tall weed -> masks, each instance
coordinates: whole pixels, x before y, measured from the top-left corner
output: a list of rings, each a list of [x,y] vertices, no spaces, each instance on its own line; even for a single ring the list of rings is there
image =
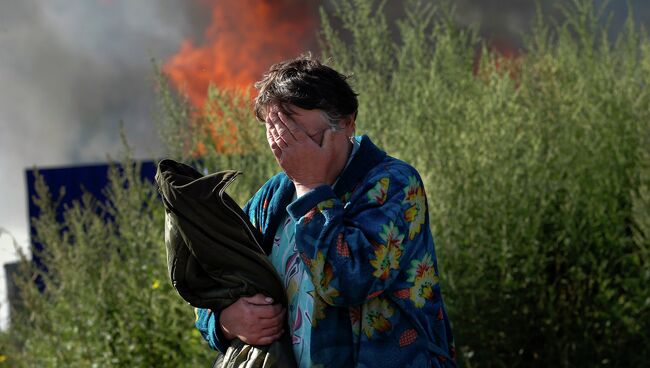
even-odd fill
[[[397,34],[390,34],[379,2],[363,0],[339,0],[334,14],[322,14],[324,52],[343,70],[354,75],[355,88],[361,93],[358,125],[389,152],[414,164],[422,172],[428,193],[431,222],[437,242],[443,288],[464,366],[642,366],[650,363],[650,307],[648,241],[648,138],[650,118],[649,42],[630,17],[624,30],[610,43],[603,19],[608,17],[587,0],[571,0],[564,6],[564,20],[549,27],[540,14],[520,57],[511,60],[491,51],[472,29],[461,28],[454,21],[452,6],[424,1],[406,1],[406,17],[398,21]],[[347,43],[329,24],[336,17],[352,42]]]
[[[168,280],[163,235],[164,214],[153,184],[140,178],[139,166],[127,158],[121,166],[115,165],[110,169],[109,184],[105,191],[107,202],[99,202],[88,193],[65,209],[62,223],[56,219],[57,200],[51,194],[42,177],[37,177],[35,202],[40,210],[40,215],[32,220],[38,242],[43,245],[43,251],[34,250],[45,266],[45,270],[23,256],[16,279],[20,292],[19,307],[12,316],[11,327],[0,339],[5,365],[15,367],[171,367],[208,365],[214,356],[193,326],[193,309],[179,298]],[[44,290],[40,292],[36,278],[41,278]]]

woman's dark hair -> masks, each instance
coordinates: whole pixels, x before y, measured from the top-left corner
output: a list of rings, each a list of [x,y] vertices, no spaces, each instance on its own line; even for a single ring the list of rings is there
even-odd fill
[[[263,122],[266,108],[272,105],[276,105],[284,112],[292,114],[287,105],[291,104],[307,110],[321,109],[331,125],[336,126],[340,119],[351,114],[356,118],[358,106],[357,95],[346,81],[349,77],[344,75],[306,54],[297,58],[274,64],[255,85],[258,90],[258,95],[255,100],[254,110],[257,119]]]

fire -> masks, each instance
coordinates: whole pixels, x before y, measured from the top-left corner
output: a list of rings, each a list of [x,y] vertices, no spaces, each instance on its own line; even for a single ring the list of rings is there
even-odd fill
[[[316,42],[317,12],[315,2],[296,0],[213,0],[202,2],[210,9],[212,17],[211,23],[204,33],[204,44],[197,45],[191,40],[184,40],[179,51],[168,60],[163,69],[175,87],[187,95],[191,103],[197,107],[203,107],[207,95],[208,86],[212,83],[219,88],[235,90],[250,90],[254,82],[260,79],[264,71],[273,63],[295,56],[315,46]]]
[[[488,44],[487,51],[492,58],[494,68],[499,72],[501,76],[507,76],[518,84],[522,62],[525,55],[518,49],[514,47],[512,41],[501,38],[492,38]],[[483,57],[481,49],[478,49],[474,63],[473,74],[482,77],[486,77],[479,71],[479,66]]]

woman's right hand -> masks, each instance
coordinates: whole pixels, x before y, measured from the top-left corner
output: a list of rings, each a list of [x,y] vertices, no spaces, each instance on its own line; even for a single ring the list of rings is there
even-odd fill
[[[219,325],[225,337],[230,340],[237,338],[245,343],[253,345],[267,345],[278,339],[284,331],[284,319],[286,312],[285,308],[279,303],[274,304],[272,299],[262,294],[257,294],[250,297],[241,297],[234,303],[221,311],[219,319]]]

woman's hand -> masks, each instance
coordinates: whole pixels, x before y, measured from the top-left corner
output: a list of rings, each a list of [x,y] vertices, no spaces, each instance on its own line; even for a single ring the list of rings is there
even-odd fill
[[[257,294],[251,297],[242,297],[236,302],[221,311],[219,319],[219,325],[226,338],[230,340],[237,338],[245,343],[253,345],[267,345],[278,339],[284,331],[284,319],[286,312],[285,308],[278,304],[274,304],[272,299],[262,294]]]
[[[278,163],[295,185],[298,196],[320,185],[333,183],[344,167],[351,148],[351,144],[344,130],[326,129],[320,146],[310,138],[302,128],[290,117],[280,112],[271,112],[266,119],[267,140]]]

